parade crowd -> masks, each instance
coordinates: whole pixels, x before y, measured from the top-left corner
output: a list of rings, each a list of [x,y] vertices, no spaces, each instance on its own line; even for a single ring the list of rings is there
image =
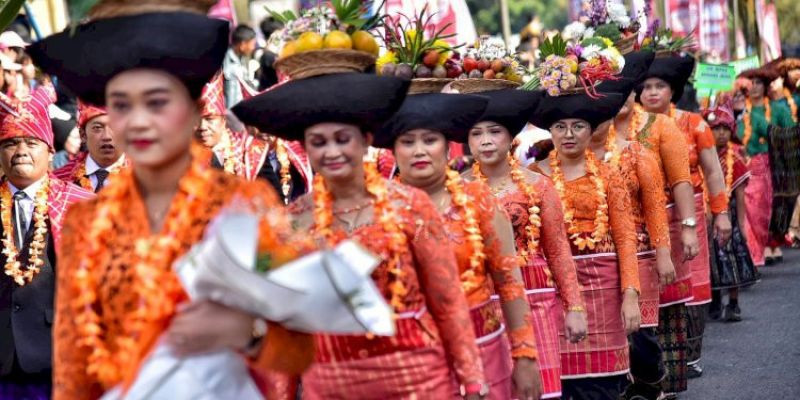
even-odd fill
[[[359,15],[319,12],[313,21],[336,21],[339,33],[316,37],[305,32],[277,49],[256,51],[257,31],[206,16],[213,0],[100,0],[77,26],[29,44],[12,30],[0,35],[0,168],[0,212],[4,273],[0,275],[0,399],[99,399],[115,388],[129,388],[157,344],[166,343],[179,358],[229,349],[247,361],[249,376],[265,399],[677,399],[690,383],[701,385],[704,328],[707,318],[735,323],[754,311],[739,303],[739,290],[758,283],[762,268],[782,261],[781,249],[799,225],[796,205],[800,189],[800,112],[800,59],[782,58],[739,74],[732,91],[714,94],[699,111],[677,107],[696,67],[690,41],[650,31],[642,42],[627,12],[612,7],[567,27],[562,35],[544,40],[536,71],[531,78],[519,78],[512,53],[485,39],[469,45],[459,57],[418,20],[397,35],[385,23],[385,49],[373,48]],[[392,336],[300,332],[214,301],[191,302],[172,268],[232,204],[250,210],[258,219],[258,249],[270,269],[351,238],[381,260],[370,277],[392,310],[396,333]],[[287,30],[271,18],[259,29],[266,35],[286,35]],[[412,54],[414,70],[403,76],[404,58]]]

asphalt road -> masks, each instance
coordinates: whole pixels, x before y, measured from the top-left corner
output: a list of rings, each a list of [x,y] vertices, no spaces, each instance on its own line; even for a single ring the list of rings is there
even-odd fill
[[[704,376],[689,381],[688,391],[681,394],[680,400],[800,399],[800,251],[787,250],[783,264],[762,268],[762,280],[756,285],[740,293],[739,300],[743,321],[738,323],[709,322],[706,329],[701,363],[704,369]]]

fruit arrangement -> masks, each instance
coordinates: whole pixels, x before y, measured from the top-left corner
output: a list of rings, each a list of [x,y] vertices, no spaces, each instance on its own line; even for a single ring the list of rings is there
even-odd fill
[[[299,16],[291,11],[280,13],[270,11],[273,17],[283,23],[285,27],[270,37],[270,44],[280,49],[279,58],[285,58],[295,54],[317,50],[330,49],[356,50],[377,56],[380,48],[375,38],[370,32],[381,25],[384,17],[377,14],[369,16],[369,10],[373,7],[372,1],[352,0],[332,0],[327,4],[321,4],[303,11]]]
[[[579,44],[568,45],[562,36],[558,34],[550,38],[547,38],[540,47],[542,62],[539,67],[537,78],[525,85],[525,89],[532,89],[540,85],[551,97],[577,90],[583,90],[592,97],[599,96],[594,89],[595,85],[604,80],[615,80],[624,67],[625,61],[623,56],[614,46],[610,39],[602,37],[593,37],[585,39]]]
[[[380,75],[400,77],[406,79],[421,78],[456,79],[463,74],[459,55],[447,41],[452,35],[446,35],[442,33],[449,28],[450,24],[436,30],[431,23],[432,16],[427,15],[427,7],[423,7],[419,15],[413,20],[401,14],[399,18],[385,22],[386,32],[384,40],[386,50],[376,62],[376,70]]]
[[[523,79],[524,71],[517,59],[512,54],[507,51],[505,44],[502,40],[489,38],[488,36],[482,36],[477,42],[475,46],[466,50],[466,54],[463,58],[462,64],[465,75],[463,78],[474,79],[498,79],[511,81],[517,83],[522,83]]]

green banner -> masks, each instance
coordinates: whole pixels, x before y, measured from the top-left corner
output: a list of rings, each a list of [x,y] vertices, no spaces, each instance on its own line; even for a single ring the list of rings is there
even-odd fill
[[[714,64],[699,63],[694,76],[694,87],[698,89],[708,89],[722,91],[732,90],[736,75],[735,66],[724,64],[720,65]]]
[[[737,75],[743,71],[749,69],[758,68],[760,65],[759,56],[753,56],[739,60],[733,61],[727,64],[733,66]]]

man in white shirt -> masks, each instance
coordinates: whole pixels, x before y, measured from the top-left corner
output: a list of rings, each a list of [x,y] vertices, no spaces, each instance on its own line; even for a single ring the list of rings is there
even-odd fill
[[[79,110],[78,126],[82,141],[85,145],[86,151],[82,152],[77,158],[55,171],[54,175],[60,179],[70,182],[96,193],[107,185],[109,177],[125,166],[124,156],[120,149],[115,145],[113,133],[108,125],[108,117],[105,109],[80,103]]]

